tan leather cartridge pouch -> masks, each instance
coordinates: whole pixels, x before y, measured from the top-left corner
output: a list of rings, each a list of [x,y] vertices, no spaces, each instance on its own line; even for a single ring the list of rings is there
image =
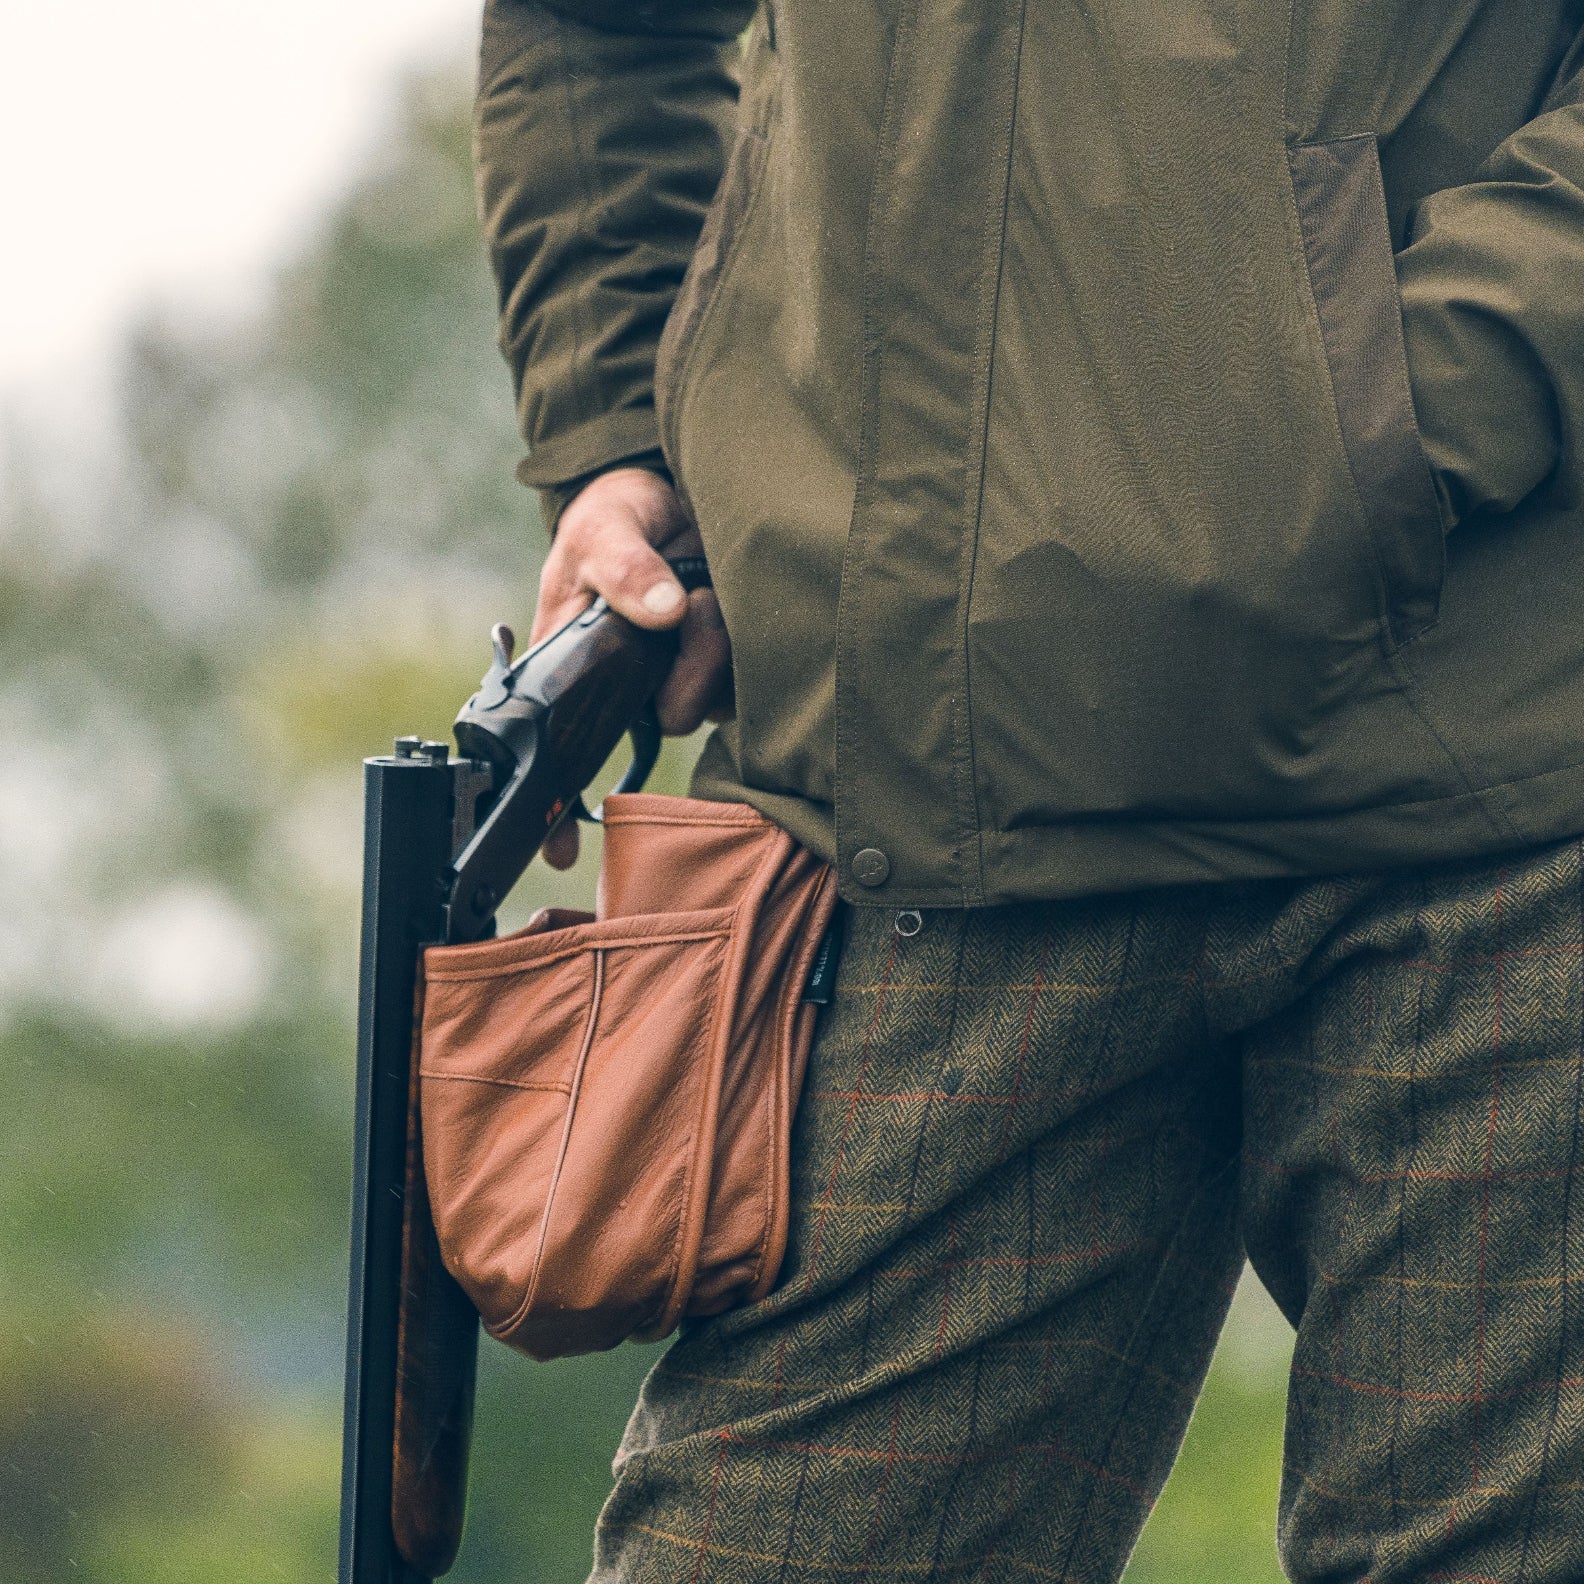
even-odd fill
[[[684,1315],[707,1315],[765,1296],[786,1249],[790,1128],[818,1012],[803,993],[837,904],[833,872],[750,807],[636,793],[606,799],[604,852],[596,914],[545,909],[520,932],[494,941],[427,949],[423,962],[420,1076],[424,1167],[444,1258],[496,1337],[540,1359],[666,1336]]]

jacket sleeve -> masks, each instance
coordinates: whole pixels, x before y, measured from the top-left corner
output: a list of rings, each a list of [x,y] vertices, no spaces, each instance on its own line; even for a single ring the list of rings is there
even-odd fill
[[[737,36],[752,17],[754,0],[487,0],[475,121],[475,162],[481,218],[499,295],[499,341],[516,385],[519,421],[529,452],[517,476],[542,490],[551,509],[564,502],[569,484],[624,460],[659,458],[652,372],[660,333],[721,173],[735,118]]]
[[[1468,184],[1432,194],[1411,215],[1409,244],[1397,259],[1412,388],[1425,446],[1449,525],[1481,509],[1508,511],[1553,477],[1566,497],[1578,495],[1584,458],[1584,73],[1584,40],[1576,44],[1541,112],[1498,147]]]

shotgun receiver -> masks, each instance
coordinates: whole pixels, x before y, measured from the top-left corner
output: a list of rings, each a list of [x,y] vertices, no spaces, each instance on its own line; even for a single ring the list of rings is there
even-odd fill
[[[652,701],[677,652],[676,633],[640,630],[599,601],[515,661],[510,630],[495,628],[493,665],[455,722],[458,758],[442,743],[398,738],[393,756],[366,759],[364,865],[350,1279],[346,1358],[339,1584],[427,1584],[450,1569],[459,1548],[464,1512],[478,1333],[477,1314],[442,1264],[423,1179],[415,1017],[418,956],[428,943],[477,941],[493,935],[495,911],[556,825],[567,817],[589,818],[581,795],[625,733],[632,736],[633,758],[619,790],[641,787],[658,755],[661,734]],[[708,572],[701,557],[671,563],[684,588],[707,586]]]

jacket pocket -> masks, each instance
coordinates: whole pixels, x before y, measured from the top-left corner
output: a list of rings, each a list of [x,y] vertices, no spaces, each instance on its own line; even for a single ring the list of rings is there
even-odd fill
[[[657,349],[655,379],[657,414],[663,448],[674,475],[678,467],[678,414],[692,362],[692,352],[731,266],[759,190],[768,153],[775,105],[774,56],[762,29],[756,53],[762,71],[772,75],[757,88],[744,90],[738,132],[694,251],[665,324]]]
[[[1343,446],[1385,587],[1392,639],[1401,645],[1435,625],[1445,564],[1445,525],[1414,412],[1393,249],[1376,136],[1366,133],[1290,149],[1289,161],[1308,274],[1330,377]]]

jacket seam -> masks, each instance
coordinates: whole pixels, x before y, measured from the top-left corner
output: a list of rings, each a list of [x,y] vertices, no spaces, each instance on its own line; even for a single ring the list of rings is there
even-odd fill
[[[573,86],[576,76],[566,41],[567,21],[554,12],[547,10],[559,61],[569,141],[574,165],[580,178],[581,202],[577,218],[577,233],[586,245],[596,240],[590,233],[588,220],[600,195],[597,167],[588,159]],[[586,414],[597,416],[601,412],[596,373],[584,357],[586,306],[584,289],[580,287],[571,293],[572,376],[580,407]]]
[[[1005,267],[1005,242],[1016,142],[1022,52],[1026,26],[1026,0],[1020,4],[1005,115],[1006,137],[1002,178],[998,195],[987,203],[982,244],[991,257],[989,289],[981,303],[979,337],[984,348],[982,376],[976,376],[974,444],[978,454],[969,485],[973,492],[972,522],[964,543],[959,588],[962,687],[957,726],[957,752],[959,839],[964,849],[972,848],[973,862],[962,861],[961,889],[966,906],[982,901],[984,890],[984,857],[972,707],[971,616],[984,497],[1000,297]]]
[[[1478,784],[1460,754],[1454,750],[1448,734],[1443,730],[1424,697],[1422,683],[1408,656],[1399,648],[1387,657],[1397,678],[1400,692],[1427,732],[1437,745],[1470,796],[1474,798],[1494,831],[1500,836],[1521,840],[1523,835],[1506,811],[1493,808],[1490,795],[1503,785],[1516,785],[1516,782]],[[1555,772],[1538,772],[1543,775]]]
[[[1464,794],[1473,798],[1490,827],[1499,837],[1510,839],[1519,836],[1511,821],[1499,815],[1428,708],[1417,674],[1404,652],[1410,642],[1434,628],[1434,621],[1406,641],[1397,641],[1393,634],[1393,592],[1369,518],[1369,512],[1343,428],[1339,397],[1310,259],[1308,238],[1298,204],[1292,156],[1297,148],[1323,148],[1367,138],[1378,148],[1379,136],[1368,130],[1290,144],[1285,150],[1286,204],[1303,267],[1306,324],[1317,345],[1329,400],[1326,405],[1331,436],[1346,463],[1351,491],[1359,512],[1363,539],[1368,548],[1380,607],[1376,646],[1400,697],[1464,789]],[[1382,808],[1411,806],[1382,804]]]
[[[1297,0],[1288,0],[1284,31],[1282,61],[1282,139],[1285,146],[1289,141],[1288,132],[1293,130],[1292,105],[1293,73],[1292,56]]]
[[[679,358],[667,384],[665,422],[661,430],[662,450],[674,472],[680,477],[680,413],[698,377],[698,352],[705,334],[715,319],[727,285],[741,252],[744,238],[757,209],[768,160],[770,141],[767,135],[749,126],[739,128],[720,179],[723,189],[735,158],[752,159],[754,169],[746,176],[751,188],[734,223],[722,210],[719,217],[722,228],[732,225],[714,278],[691,326],[678,323],[677,340],[686,331],[686,344],[678,347]],[[719,194],[723,202],[730,195],[723,191]]]
[[[1288,219],[1303,271],[1305,325],[1318,358],[1328,398],[1325,407],[1331,440],[1340,450],[1359,515],[1361,550],[1367,548],[1378,601],[1376,648],[1399,696],[1469,796],[1473,797],[1493,831],[1505,838],[1515,834],[1509,822],[1499,819],[1462,760],[1430,714],[1423,699],[1417,677],[1392,634],[1392,592],[1374,535],[1369,528],[1367,510],[1343,429],[1335,377],[1321,319],[1303,220],[1299,212],[1292,161],[1294,147],[1317,147],[1375,134],[1366,132],[1306,143],[1289,144],[1284,148],[1284,197]]]
[[[1310,258],[1308,234],[1299,207],[1292,160],[1294,147],[1323,145],[1294,144],[1284,147],[1285,201],[1293,238],[1303,270],[1303,300],[1305,326],[1325,380],[1327,425],[1329,434],[1346,467],[1349,487],[1358,517],[1359,550],[1367,550],[1376,593],[1378,629],[1375,641],[1388,667],[1392,672],[1392,592],[1375,540],[1367,520],[1367,510],[1341,418],[1341,398],[1338,392]]]
[[[859,433],[853,505],[844,547],[836,614],[835,708],[833,713],[834,845],[837,870],[840,874],[853,791],[849,777],[843,798],[843,743],[852,733],[848,719],[855,707],[853,674],[859,661],[855,614],[864,577],[865,513],[875,489],[872,474],[877,433],[876,411],[885,358],[885,338],[878,328],[882,298],[880,262],[883,232],[880,219],[888,189],[888,162],[894,159],[905,89],[899,67],[917,21],[918,0],[911,0],[898,19],[888,62],[866,220],[863,272]]]
[[[1288,0],[1283,51],[1282,141],[1284,150],[1284,196],[1292,237],[1303,265],[1305,324],[1317,347],[1329,397],[1327,410],[1333,442],[1341,448],[1354,496],[1363,512],[1363,497],[1343,432],[1334,375],[1322,325],[1302,218],[1299,214],[1291,152],[1298,146],[1326,146],[1359,133],[1309,140],[1302,139],[1293,119],[1293,49],[1297,0]],[[1493,788],[1479,788],[1428,709],[1415,671],[1392,636],[1391,590],[1372,535],[1367,533],[1381,611],[1376,645],[1401,697],[1466,791],[1453,797],[1403,804],[1375,805],[1382,808],[1432,807],[1464,795],[1473,799],[1489,825],[1500,835],[1518,834],[1510,819],[1497,816],[1487,795]]]
[[[763,190],[777,116],[781,80],[778,75],[758,104],[746,108],[739,97],[738,115],[749,108],[750,120],[739,121],[716,192],[717,247],[721,249],[715,276],[693,316],[691,327],[679,321],[672,333],[673,368],[666,383],[665,423],[659,427],[662,450],[685,495],[686,486],[680,475],[679,415],[697,379],[698,349],[714,319],[743,248],[743,244]],[[752,168],[743,174],[749,190],[735,223],[725,212],[726,185],[736,159],[752,160]],[[685,276],[672,306],[682,301]],[[697,246],[688,268],[697,263]],[[670,327],[670,315],[661,335]],[[678,346],[685,331],[686,343]]]
[[[1311,302],[1315,312],[1336,425],[1365,532],[1377,567],[1386,629],[1382,636],[1388,651],[1404,648],[1429,632],[1439,623],[1439,611],[1400,638],[1397,632],[1401,595],[1394,585],[1377,533],[1377,513],[1370,503],[1348,437],[1319,284],[1316,280],[1310,249],[1311,234],[1297,208],[1295,156],[1303,149],[1336,149],[1346,144],[1362,143],[1373,156],[1374,189],[1381,202],[1383,216],[1387,209],[1380,158],[1380,137],[1377,131],[1366,130],[1296,143],[1287,149],[1287,165]],[[1402,378],[1408,428],[1443,543],[1450,524],[1441,503],[1413,403],[1411,373],[1400,327],[1395,339],[1395,360]],[[1400,286],[1395,269],[1395,251],[1387,220],[1385,234],[1393,261],[1389,282],[1398,327],[1403,316]]]

